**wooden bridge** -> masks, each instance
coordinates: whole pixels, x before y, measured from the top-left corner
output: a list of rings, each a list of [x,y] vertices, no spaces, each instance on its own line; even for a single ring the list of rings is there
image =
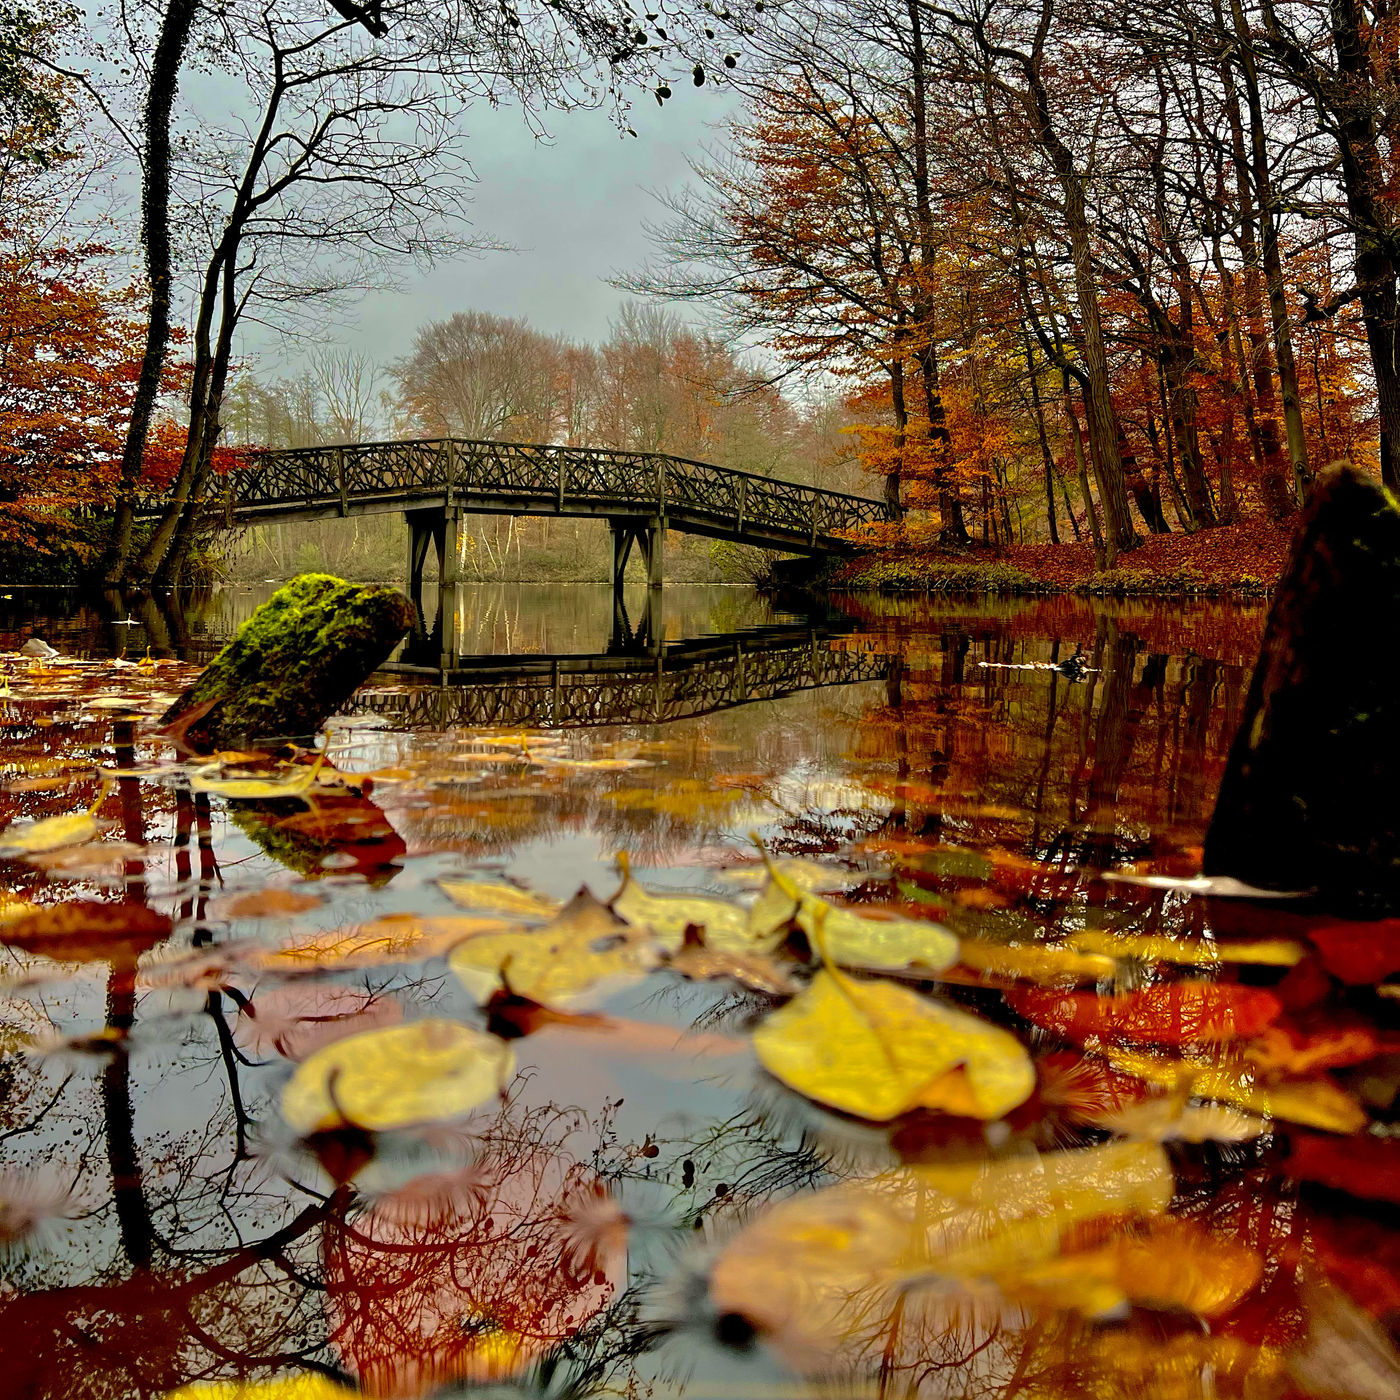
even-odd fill
[[[307,519],[403,511],[410,528],[408,578],[412,591],[419,593],[429,544],[437,548],[440,582],[457,583],[458,533],[465,513],[607,518],[612,531],[614,582],[619,584],[634,542],[642,551],[649,584],[661,585],[663,534],[668,528],[790,553],[853,553],[850,532],[889,517],[883,501],[795,484],[665,454],[448,438],[247,452],[247,464],[223,476],[228,491],[222,505],[227,522],[248,524],[269,519]]]
[[[838,640],[806,626],[779,626],[743,633],[668,643],[653,658],[607,654],[460,657],[449,675],[404,665],[392,669],[447,680],[449,684],[413,686],[396,691],[365,691],[354,697],[353,708],[379,714],[398,727],[442,729],[455,727],[554,728],[666,723],[817,688],[887,679],[891,662],[887,655],[842,647]]]

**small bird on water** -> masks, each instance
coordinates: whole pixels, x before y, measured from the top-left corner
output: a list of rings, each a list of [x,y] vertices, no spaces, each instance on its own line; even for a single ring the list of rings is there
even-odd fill
[[[1074,654],[1058,662],[1054,669],[1071,680],[1075,681],[1082,680],[1087,670],[1087,666],[1082,644],[1077,644]]]

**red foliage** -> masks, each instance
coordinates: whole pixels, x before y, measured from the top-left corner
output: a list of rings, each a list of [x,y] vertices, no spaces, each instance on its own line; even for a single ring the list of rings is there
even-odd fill
[[[1017,989],[1005,993],[1009,1005],[1022,1017],[1071,1041],[1082,1042],[1091,1038],[1170,1045],[1231,1040],[1256,1034],[1280,1015],[1282,1008],[1277,998],[1265,990],[1233,984],[1193,981],[1154,986],[1114,996],[1035,989]]]
[[[1400,918],[1373,921],[1343,921],[1329,922],[1309,929],[1307,935],[1317,949],[1323,967],[1342,982],[1352,985],[1373,985],[1400,968]]]
[[[1294,1177],[1319,1183],[1361,1198],[1400,1204],[1400,1141],[1364,1135],[1350,1138],[1299,1133],[1293,1135],[1287,1159],[1288,1172]]]
[[[1285,564],[1292,532],[1266,521],[1252,520],[1241,524],[1195,532],[1146,536],[1140,547],[1120,557],[1116,567],[1120,573],[1141,573],[1155,578],[1177,580],[1205,589],[1227,589],[1249,578],[1269,587],[1276,583]],[[1068,589],[1091,582],[1096,568],[1089,543],[1014,545],[1001,555],[1008,563],[1037,579]]]

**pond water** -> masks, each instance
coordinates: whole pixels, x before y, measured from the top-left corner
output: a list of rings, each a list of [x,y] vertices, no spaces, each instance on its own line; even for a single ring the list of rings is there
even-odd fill
[[[1400,1181],[1393,1128],[1400,1050],[1387,975],[1400,970],[1395,926],[1338,924],[1290,901],[1228,897],[1196,880],[1201,844],[1263,626],[1263,611],[1223,606],[847,599],[815,618],[739,589],[668,589],[651,638],[618,640],[606,587],[461,589],[454,652],[476,675],[379,675],[327,729],[320,763],[239,754],[192,758],[154,731],[167,702],[268,589],[140,608],[13,590],[0,609],[0,1184],[0,1394],[30,1397],[539,1395],[1249,1398],[1400,1395],[1392,1338],[1400,1312]],[[62,653],[42,664],[15,652],[32,633]]]

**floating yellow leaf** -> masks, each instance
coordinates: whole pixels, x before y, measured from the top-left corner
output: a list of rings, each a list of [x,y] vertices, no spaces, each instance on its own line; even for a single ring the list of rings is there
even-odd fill
[[[1008,1032],[903,986],[882,982],[860,982],[823,968],[805,991],[768,1017],[756,1030],[753,1045],[768,1072],[806,1096],[857,1116],[884,1121],[917,1107],[944,1108],[989,1119],[1000,1117],[1024,1101],[1034,1089],[1035,1071],[1021,1044]],[[961,1077],[950,1077],[950,1071],[961,1069]]]
[[[1118,965],[1112,957],[1058,945],[1021,944],[1007,945],[962,939],[959,946],[958,962],[968,968],[987,975],[1035,982],[1039,984],[1061,984],[1100,980],[1114,976]]]
[[[250,776],[220,777],[224,765],[216,763],[192,769],[189,775],[189,784],[192,791],[209,793],[231,799],[254,800],[270,800],[299,797],[308,793],[317,780],[325,761],[323,750],[312,764],[285,764],[278,770],[279,776]]]
[[[880,877],[866,871],[853,871],[804,858],[796,857],[773,860],[770,868],[800,890],[815,894],[839,892],[867,879]],[[729,868],[718,873],[720,878],[730,884],[743,888],[763,888],[770,880],[769,868],[760,863]]]
[[[559,910],[559,901],[500,882],[453,880],[443,880],[438,883],[445,893],[460,907],[514,917],[549,919]]]
[[[257,966],[286,973],[329,968],[355,968],[424,960],[447,951],[467,938],[501,930],[505,925],[498,919],[463,916],[423,917],[410,914],[389,914],[355,927],[324,932],[281,948],[261,950],[249,959]]]
[[[1007,1295],[1039,1306],[1072,1307],[1091,1315],[1109,1312],[1126,1300],[1162,1309],[1180,1308],[1207,1318],[1217,1317],[1235,1307],[1260,1281],[1263,1262],[1257,1254],[1236,1242],[1224,1239],[1189,1221],[1163,1217],[1148,1221],[1141,1229],[1122,1232],[1095,1248],[1069,1252],[1004,1279],[1002,1286]]]
[[[1083,1115],[1080,1121],[1090,1121],[1100,1127],[1124,1136],[1160,1142],[1177,1141],[1200,1143],[1208,1141],[1237,1142],[1253,1140],[1269,1130],[1264,1119],[1224,1103],[1191,1103],[1178,1094],[1146,1099],[1136,1104],[1125,1104],[1100,1114]]]
[[[793,918],[813,942],[813,947],[824,960],[841,966],[887,971],[924,970],[932,973],[942,971],[958,960],[958,939],[948,930],[937,923],[899,918],[878,918],[830,904],[799,886],[776,864],[769,861],[770,887],[754,910],[763,909],[765,918],[772,918],[784,897],[792,903],[785,923]]]
[[[831,1350],[847,1357],[852,1344],[869,1337],[886,1340],[945,1332],[954,1319],[966,1320],[966,1304],[948,1284],[959,1282],[979,1291],[989,1281],[1013,1286],[1030,1268],[1056,1259],[1067,1234],[1094,1219],[1163,1215],[1173,1195],[1173,1177],[1164,1151],[1154,1144],[1112,1143],[1092,1148],[1016,1156],[1002,1160],[906,1168],[796,1196],[766,1210],[725,1248],[711,1274],[711,1296],[718,1311],[739,1313],[775,1339],[804,1353]]]
[[[101,830],[100,824],[91,811],[77,813],[43,819],[24,826],[10,826],[0,833],[0,856],[7,856],[35,854],[83,844],[95,838]]]
[[[24,917],[33,913],[37,907],[31,902],[0,891],[0,923]]]
[[[798,993],[802,988],[789,970],[770,957],[758,952],[729,952],[700,945],[686,945],[669,957],[667,966],[686,977],[697,980],[728,978],[763,994],[775,997],[789,997]]]
[[[1068,940],[1070,947],[1086,954],[1102,954],[1112,957],[1130,957],[1187,966],[1208,966],[1225,963],[1271,966],[1293,966],[1302,959],[1306,951],[1302,945],[1290,940],[1256,940],[1235,942],[1185,938],[1179,939],[1163,935],[1118,935],[1098,930],[1090,930],[1074,935]]]
[[[368,1031],[335,1042],[315,1052],[300,1064],[282,1092],[281,1109],[286,1122],[303,1134],[349,1126],[373,1130],[385,1130],[460,1116],[501,1091],[514,1071],[514,1055],[509,1045],[496,1037],[450,1020],[429,1019],[402,1025]]]
[[[656,895],[646,891],[632,875],[624,855],[620,860],[624,883],[608,904],[615,914],[639,928],[648,929],[658,937],[678,944],[690,926],[703,930],[705,944],[725,951],[743,951],[762,944],[763,939],[755,939],[750,930],[749,912],[740,905],[715,897],[687,894]]]
[[[305,1374],[262,1381],[214,1381],[194,1383],[166,1393],[164,1400],[350,1400],[360,1394],[318,1373]]]
[[[502,988],[545,1006],[568,1011],[587,994],[639,979],[659,963],[658,949],[673,953],[682,943],[681,933],[655,938],[654,931],[626,922],[583,889],[550,923],[538,928],[519,928],[477,935],[459,944],[450,957],[451,968],[480,1002]]]
[[[1332,1081],[1324,1078],[1269,1082],[1259,1080],[1253,1067],[1159,1057],[1143,1052],[1116,1049],[1105,1051],[1106,1058],[1117,1068],[1148,1082],[1197,1097],[1230,1104],[1265,1118],[1273,1118],[1336,1133],[1349,1134],[1361,1131],[1369,1120],[1359,1101]]]

